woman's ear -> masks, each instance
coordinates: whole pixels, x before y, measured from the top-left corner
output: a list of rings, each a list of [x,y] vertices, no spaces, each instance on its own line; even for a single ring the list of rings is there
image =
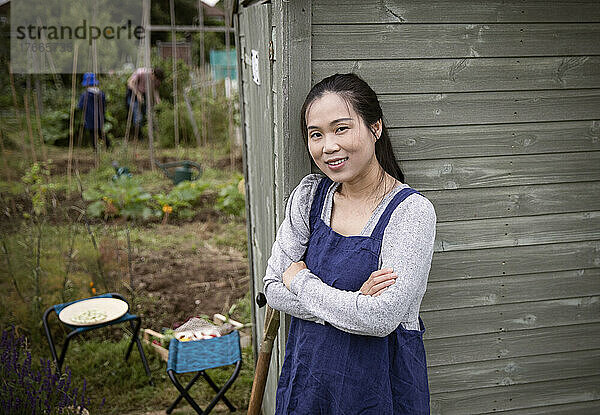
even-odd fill
[[[375,136],[376,140],[377,140],[381,137],[382,131],[382,121],[380,118],[378,121],[371,125],[371,130]]]

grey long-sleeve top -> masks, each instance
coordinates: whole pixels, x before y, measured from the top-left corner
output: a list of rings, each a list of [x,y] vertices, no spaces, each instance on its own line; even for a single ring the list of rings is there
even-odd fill
[[[425,291],[432,258],[435,233],[436,216],[432,203],[420,194],[411,194],[395,209],[384,232],[378,269],[392,267],[398,276],[396,282],[378,296],[363,295],[360,291],[354,292],[341,290],[323,283],[318,276],[305,269],[297,273],[289,289],[284,284],[282,278],[284,272],[292,263],[302,260],[306,251],[310,235],[309,219],[312,202],[322,175],[312,174],[306,176],[290,195],[286,206],[285,217],[278,230],[263,282],[265,294],[271,307],[299,318],[323,324],[327,322],[338,329],[355,334],[385,337],[400,325],[409,330],[419,330],[418,318],[420,305]],[[373,213],[360,235],[369,236],[389,203],[400,190],[409,186],[402,183],[387,194]],[[333,195],[340,183],[333,182],[328,190],[321,217],[329,227],[332,208]]]

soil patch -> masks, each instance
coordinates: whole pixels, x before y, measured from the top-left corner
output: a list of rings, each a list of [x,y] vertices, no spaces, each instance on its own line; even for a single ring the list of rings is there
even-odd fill
[[[86,173],[96,168],[94,158],[86,157],[81,158],[74,158],[71,162],[71,169],[73,176],[77,170],[82,174]],[[50,171],[51,175],[62,175],[67,174],[68,170],[68,158],[60,158],[54,159],[50,167]]]
[[[232,249],[224,250],[203,247],[199,249],[166,250],[162,252],[148,252],[137,255],[133,263],[133,283],[135,291],[147,297],[139,300],[149,304],[139,305],[143,312],[144,326],[160,331],[162,327],[173,328],[185,322],[189,317],[203,315],[211,316],[215,313],[226,313],[231,306],[245,295],[249,288],[249,272],[247,259],[240,253]]]

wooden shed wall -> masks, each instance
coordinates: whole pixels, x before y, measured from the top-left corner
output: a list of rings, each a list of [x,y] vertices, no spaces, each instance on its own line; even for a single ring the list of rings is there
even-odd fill
[[[273,131],[272,65],[269,56],[269,45],[271,34],[271,4],[259,5],[240,9],[236,17],[237,35],[239,55],[239,86],[244,135],[244,156],[247,209],[247,220],[249,244],[249,258],[251,262],[251,293],[253,298],[263,289],[262,279],[275,235],[276,194]],[[264,310],[253,309],[253,341],[256,358],[264,325]],[[266,388],[269,391],[275,391],[277,377],[279,370],[277,348],[272,357]],[[274,393],[266,393],[263,407],[270,413],[274,412]],[[259,84],[253,80],[252,59],[253,49],[258,55],[258,64]]]
[[[296,136],[295,132],[299,122],[299,109],[310,85],[310,0],[287,1],[275,0],[271,2],[258,1],[247,7],[240,4],[235,17],[238,41],[240,80],[241,113],[244,126],[244,159],[247,195],[247,220],[252,279],[251,289],[253,297],[264,289],[262,281],[275,237],[277,227],[283,219],[287,197],[305,175],[310,172],[310,162],[303,141]],[[283,360],[289,318],[282,314],[279,335],[273,349],[263,404],[263,414],[273,414],[275,409],[275,394],[278,378]],[[264,310],[254,307],[253,312],[253,342],[256,352],[261,341],[264,325]],[[258,53],[260,84],[255,83],[252,76],[252,50]]]
[[[312,2],[311,83],[337,72],[355,72],[367,80],[380,96],[396,154],[411,186],[423,192],[434,204],[438,218],[435,252],[427,292],[420,311],[427,328],[425,336],[433,414],[468,414],[498,412],[514,414],[585,414],[600,413],[600,1],[583,1],[455,0],[409,1],[317,0]]]

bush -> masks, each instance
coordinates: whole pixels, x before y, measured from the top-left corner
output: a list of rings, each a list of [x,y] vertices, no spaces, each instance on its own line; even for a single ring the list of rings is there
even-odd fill
[[[157,117],[156,125],[158,135],[157,139],[158,145],[162,148],[171,148],[175,147],[175,135],[174,112],[173,106],[167,101],[163,101],[156,107]],[[189,118],[185,103],[180,103],[178,110],[178,119],[179,143],[182,145],[195,146],[196,140],[191,122]]]
[[[114,142],[114,139],[124,137],[127,125],[128,109],[126,105],[126,83],[129,76],[125,74],[114,75],[99,77],[100,87],[104,92],[106,96],[105,124],[104,131],[110,140]]]
[[[45,143],[52,145],[68,145],[69,139],[69,131],[70,115],[68,109],[53,109],[55,110],[46,111],[41,118],[42,130]]]

